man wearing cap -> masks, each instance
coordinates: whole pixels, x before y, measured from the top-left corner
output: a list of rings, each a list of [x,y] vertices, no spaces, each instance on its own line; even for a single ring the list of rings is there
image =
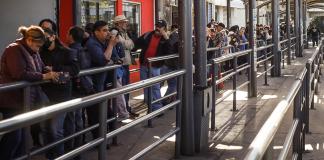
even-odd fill
[[[160,68],[163,64],[163,62],[161,61],[153,63],[152,62],[151,73],[148,72],[148,58],[162,56],[167,54],[171,54],[171,47],[168,35],[166,34],[167,25],[166,21],[162,20],[158,20],[154,27],[156,28],[154,31],[148,32],[144,34],[135,41],[135,48],[132,50],[136,51],[137,49],[141,49],[140,60],[140,74],[141,80],[145,80],[145,79],[149,78],[149,74],[152,77],[159,76],[160,74]],[[161,98],[160,85],[156,84],[152,86],[152,101],[156,100]],[[159,102],[152,104],[152,109],[153,111],[158,109],[162,107],[162,104]],[[147,104],[148,96],[148,90],[144,88],[144,100]]]
[[[125,15],[119,15],[114,18],[114,22],[115,26],[118,30],[119,34],[118,35],[119,42],[120,42],[124,50],[125,56],[123,59],[123,68],[124,72],[122,79],[122,85],[126,85],[129,84],[129,75],[130,77],[129,67],[132,63],[131,58],[131,51],[134,47],[134,43],[133,42],[130,38],[127,33],[128,21]],[[125,94],[125,100],[127,109],[130,114],[136,117],[137,115],[131,111],[131,109],[128,102],[129,102],[129,94]]]

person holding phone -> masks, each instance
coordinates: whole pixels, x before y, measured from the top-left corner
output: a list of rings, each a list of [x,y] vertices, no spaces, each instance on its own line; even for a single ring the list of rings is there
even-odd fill
[[[140,76],[141,80],[144,80],[148,78],[150,74],[152,77],[159,76],[160,74],[160,69],[164,62],[162,61],[157,62],[153,63],[151,69],[151,73],[149,73],[148,66],[149,65],[147,59],[151,57],[156,57],[165,55],[170,54],[172,54],[172,49],[169,38],[166,31],[167,31],[167,24],[165,20],[158,20],[156,24],[155,25],[155,30],[148,32],[144,34],[135,41],[135,46],[133,50],[134,51],[141,49],[140,60]],[[152,86],[152,101],[156,100],[161,98],[160,85],[161,84],[156,84]],[[158,102],[152,105],[152,109],[153,111],[157,110],[162,107],[162,103]],[[144,100],[146,104],[148,101],[148,89],[144,89]]]
[[[49,83],[42,86],[46,94],[49,98],[50,104],[54,104],[66,101],[71,99],[72,89],[72,83],[71,79],[76,76],[79,72],[79,68],[77,60],[77,52],[68,48],[63,46],[54,31],[48,28],[44,28],[46,40],[43,46],[40,51],[40,55],[45,65],[49,66],[48,69],[59,73],[59,77],[55,83]],[[45,122],[44,129],[44,133],[45,137],[44,139],[46,145],[64,138],[64,131],[63,126],[64,124],[65,114],[61,114]],[[54,159],[63,154],[64,154],[64,144],[62,143],[47,151],[46,156],[49,159]]]

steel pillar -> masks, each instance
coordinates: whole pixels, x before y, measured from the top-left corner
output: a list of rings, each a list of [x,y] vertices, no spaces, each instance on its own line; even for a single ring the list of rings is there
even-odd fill
[[[249,93],[248,91],[249,97],[256,97],[257,95],[257,77],[256,79],[257,73],[256,74],[257,68],[257,63],[256,36],[256,25],[257,21],[256,14],[256,0],[249,0],[248,7],[249,5],[249,27],[248,25],[249,31],[249,41],[250,47],[252,50],[252,52],[249,57],[249,63],[251,66],[250,70],[249,71],[249,82],[250,80],[249,87]]]
[[[286,0],[286,27],[287,37],[286,37],[288,40],[288,45],[287,43],[288,48],[287,53],[288,54],[287,57],[287,64],[290,65],[291,63],[291,46],[290,48],[291,44],[291,28],[290,24],[292,23],[290,22],[291,16],[291,4],[290,6],[291,0]]]
[[[280,46],[279,41],[280,43],[279,25],[279,19],[281,19],[277,17],[279,17],[279,1],[277,0],[272,0],[271,7],[272,5],[272,39],[274,46],[272,51],[273,51],[274,58],[272,60],[272,64],[274,64],[274,68],[271,71],[271,75],[277,77],[279,77],[281,74],[281,61],[280,50]]]
[[[195,86],[194,91],[194,111],[195,117],[194,121],[195,131],[195,149],[197,153],[204,152],[208,151],[208,143],[209,121],[209,113],[205,115],[204,106],[204,101],[206,101],[205,92],[207,85],[207,70],[206,37],[206,28],[201,26],[206,26],[206,0],[194,0],[194,18],[195,38],[196,44],[195,48],[194,61],[195,68],[194,81]]]
[[[229,29],[231,25],[230,23],[231,17],[231,6],[230,1],[232,0],[227,0],[227,28]]]
[[[301,41],[300,36],[300,25],[299,10],[300,12],[299,7],[299,1],[301,0],[294,0],[294,24],[295,29],[294,33],[296,37],[296,44],[295,48],[296,46],[295,53],[296,57],[300,57],[302,56],[300,48],[301,44],[300,39]]]
[[[192,64],[193,66],[192,59],[192,19],[188,17],[192,17],[192,0],[178,0],[179,17],[186,17],[188,18],[180,18],[179,21],[179,53],[180,66],[186,70],[186,74],[184,75],[183,82],[182,108],[181,125],[181,153],[184,155],[194,155],[195,151],[194,144],[194,130],[193,123],[194,125],[193,102],[193,77],[192,72],[193,74]]]

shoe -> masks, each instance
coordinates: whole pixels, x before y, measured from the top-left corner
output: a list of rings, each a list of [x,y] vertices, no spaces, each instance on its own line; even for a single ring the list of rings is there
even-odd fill
[[[129,118],[129,117],[128,113],[127,115],[120,115],[117,117],[117,121],[120,122]]]
[[[138,113],[130,112],[130,117],[134,118],[139,117],[139,114]]]
[[[164,116],[164,113],[162,113],[158,115],[157,114],[156,118],[160,118]]]

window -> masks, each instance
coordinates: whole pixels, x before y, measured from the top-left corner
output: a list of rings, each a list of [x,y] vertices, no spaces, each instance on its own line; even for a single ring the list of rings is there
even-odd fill
[[[115,16],[115,2],[113,2],[109,0],[81,0],[81,25],[84,26],[88,23],[94,23],[98,20],[103,20],[109,23],[110,24],[112,24],[112,21]]]
[[[127,18],[129,21],[129,27],[128,31],[129,31],[131,37],[139,37],[137,36],[141,35],[141,30],[140,28],[141,24],[140,17],[141,13],[140,9],[141,7],[139,3],[138,3],[127,2],[123,3],[123,13]]]

